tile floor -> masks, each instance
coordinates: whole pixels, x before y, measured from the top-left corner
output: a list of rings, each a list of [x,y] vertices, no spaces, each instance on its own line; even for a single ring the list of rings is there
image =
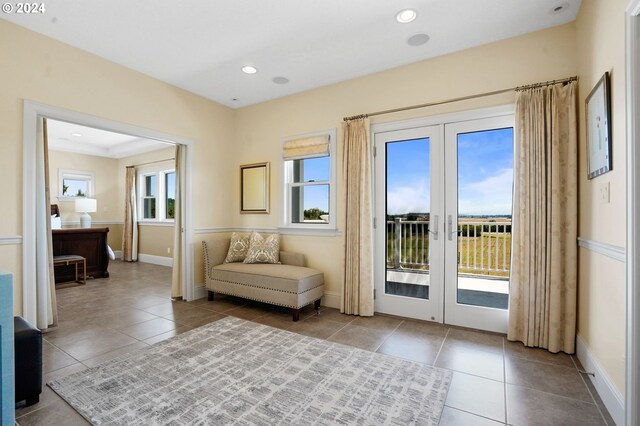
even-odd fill
[[[295,332],[452,370],[453,377],[440,425],[607,425],[614,423],[590,384],[578,373],[579,361],[574,357],[563,354],[554,355],[542,350],[528,349],[517,343],[509,342],[500,335],[382,315],[367,318],[342,315],[335,309],[322,307],[319,315],[310,307],[302,310],[300,322],[293,323],[287,310],[221,296],[212,302],[202,299],[191,302],[172,302],[169,298],[170,268],[142,263],[130,264],[115,261],[110,264],[111,278],[88,281],[87,285],[58,290],[59,328],[43,335],[43,370],[45,382],[93,366],[127,352],[145,347],[180,333],[230,315]],[[39,403],[30,407],[16,406],[16,423],[20,425],[65,425],[88,424],[75,411],[45,385]]]

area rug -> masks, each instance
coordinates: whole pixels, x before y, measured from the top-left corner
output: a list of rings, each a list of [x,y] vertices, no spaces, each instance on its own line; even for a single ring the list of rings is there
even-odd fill
[[[229,424],[252,425],[438,425],[451,378],[451,372],[425,365],[289,332],[231,317],[227,317],[151,346],[47,384],[91,423],[97,425],[220,425]]]

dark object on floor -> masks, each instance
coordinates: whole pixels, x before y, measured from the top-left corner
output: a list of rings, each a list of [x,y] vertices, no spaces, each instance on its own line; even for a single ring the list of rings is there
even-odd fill
[[[15,355],[15,403],[25,400],[27,406],[35,404],[39,402],[39,396],[42,391],[42,336],[41,331],[34,327],[21,317],[14,317]]]

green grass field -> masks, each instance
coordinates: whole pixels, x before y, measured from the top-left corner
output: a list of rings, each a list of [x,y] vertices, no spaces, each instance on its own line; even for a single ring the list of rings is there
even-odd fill
[[[511,254],[511,233],[484,232],[479,236],[458,236],[458,258],[459,272],[473,274],[509,277]],[[428,249],[429,243],[428,239],[417,236],[405,237],[402,243],[402,249],[400,265],[402,268],[411,269],[428,270]],[[387,240],[387,267],[394,268],[394,247],[395,243],[393,233]],[[496,249],[498,250],[496,259]]]

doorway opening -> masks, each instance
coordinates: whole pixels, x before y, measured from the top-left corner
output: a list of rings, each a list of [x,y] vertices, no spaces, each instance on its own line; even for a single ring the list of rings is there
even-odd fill
[[[193,252],[191,242],[191,196],[190,185],[193,160],[193,142],[187,139],[147,129],[29,101],[25,101],[23,116],[24,120],[23,143],[24,147],[23,166],[23,288],[23,315],[29,321],[35,324],[38,313],[38,296],[36,271],[38,266],[36,252],[39,238],[43,237],[36,230],[36,221],[37,194],[45,190],[38,187],[40,181],[37,177],[38,171],[35,166],[38,150],[43,150],[38,145],[36,134],[39,117],[66,123],[71,123],[87,127],[160,142],[182,145],[186,150],[184,173],[184,179],[186,190],[184,194],[184,214],[181,221],[182,234],[180,241],[182,255],[180,261],[180,280],[182,284],[182,295],[185,300],[194,300],[195,288],[193,280]]]

